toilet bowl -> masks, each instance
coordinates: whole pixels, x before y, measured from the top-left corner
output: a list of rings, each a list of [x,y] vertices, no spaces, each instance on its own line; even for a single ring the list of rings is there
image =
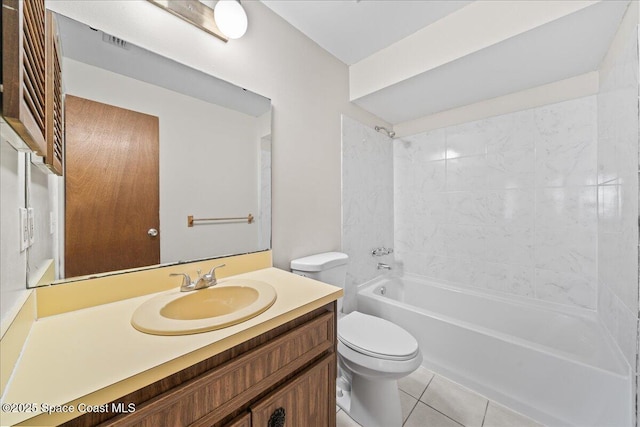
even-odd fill
[[[418,368],[423,360],[416,339],[402,328],[384,319],[354,311],[348,314],[342,314],[342,299],[338,303],[338,360],[339,374],[337,396],[337,404],[357,422],[364,427],[399,427],[403,424],[397,380],[409,374]],[[335,252],[330,252],[298,259],[291,262],[292,272],[337,286],[344,287],[348,258],[346,254]]]

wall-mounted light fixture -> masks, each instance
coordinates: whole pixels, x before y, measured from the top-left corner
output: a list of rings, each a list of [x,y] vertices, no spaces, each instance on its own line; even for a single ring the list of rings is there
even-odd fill
[[[215,22],[222,33],[230,39],[237,39],[243,36],[246,32],[248,25],[247,15],[239,0],[219,0],[215,6],[214,13]]]
[[[189,0],[147,0],[152,3],[226,42],[230,39],[236,39],[242,37],[246,32],[248,23],[246,13],[238,0]]]

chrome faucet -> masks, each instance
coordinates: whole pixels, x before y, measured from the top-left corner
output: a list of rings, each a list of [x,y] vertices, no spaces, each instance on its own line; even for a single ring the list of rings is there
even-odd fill
[[[206,288],[217,285],[217,279],[215,275],[215,269],[226,266],[226,264],[222,264],[213,267],[207,274],[201,276],[201,270],[197,270],[198,278],[196,281],[192,281],[190,276],[186,273],[171,273],[170,276],[182,276],[183,278],[182,283],[180,289],[181,292],[188,292]]]
[[[393,253],[393,248],[380,247],[372,250],[371,253],[372,256],[379,257],[391,254]]]
[[[393,268],[387,264],[378,262],[380,263],[377,264],[377,269],[380,270],[390,270]]]

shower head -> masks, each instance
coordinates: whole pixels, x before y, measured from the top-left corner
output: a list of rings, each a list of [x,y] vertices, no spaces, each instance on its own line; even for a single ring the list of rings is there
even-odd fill
[[[395,132],[393,131],[391,131],[384,127],[379,126],[375,126],[374,129],[377,131],[382,133],[383,132],[387,134],[390,138],[393,138],[395,136]]]

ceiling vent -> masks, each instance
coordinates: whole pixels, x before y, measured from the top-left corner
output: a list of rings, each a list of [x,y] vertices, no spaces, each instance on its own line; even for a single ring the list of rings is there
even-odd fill
[[[123,49],[129,50],[130,48],[129,43],[126,41],[117,37],[108,34],[103,32],[102,39],[103,41],[107,43]]]

